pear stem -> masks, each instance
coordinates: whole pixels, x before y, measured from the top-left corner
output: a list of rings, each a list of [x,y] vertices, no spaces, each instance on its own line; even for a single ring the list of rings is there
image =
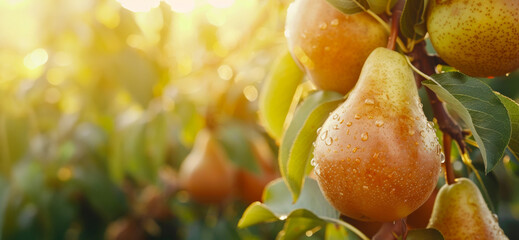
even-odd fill
[[[445,179],[448,185],[455,183],[455,178],[454,173],[451,162],[451,147],[452,147],[451,143],[452,139],[450,135],[448,134],[444,134],[443,137],[443,148],[445,156],[445,161],[442,163],[445,170]]]

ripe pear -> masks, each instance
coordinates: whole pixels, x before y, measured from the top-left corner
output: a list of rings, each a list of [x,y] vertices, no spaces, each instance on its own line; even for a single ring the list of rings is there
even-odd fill
[[[194,200],[203,203],[219,203],[223,201],[231,195],[233,190],[233,169],[221,147],[215,138],[213,132],[208,129],[203,129],[198,134],[196,138],[194,147],[190,153],[182,163],[179,172],[179,180],[181,185],[190,195]]]
[[[471,180],[464,178],[458,178],[456,182],[450,185],[444,185],[439,192],[433,209],[433,213],[427,228],[434,228],[440,231],[446,240],[469,239],[484,239],[488,240],[495,239],[508,239],[499,226],[497,221],[488,208],[478,188]]]
[[[485,0],[435,0],[429,2],[427,18],[427,26],[431,41],[435,49],[441,58],[450,65],[458,69],[465,74],[478,77],[499,76],[510,72],[519,67],[519,0],[495,0],[491,1]]]
[[[424,203],[434,189],[440,172],[441,158],[441,149],[431,123],[428,123],[422,108],[413,74],[404,57],[399,53],[383,48],[377,48],[370,55],[364,65],[358,82],[346,101],[332,112],[321,128],[315,143],[313,164],[317,179],[323,193],[330,203],[345,216],[364,221],[386,222],[404,218]]]
[[[296,0],[289,7],[286,20],[285,33],[290,51],[292,55],[316,86],[321,89],[335,91],[345,94],[353,88],[359,76],[363,63],[374,48],[386,46],[388,37],[386,30],[372,17],[364,12],[348,15],[342,13],[325,0]]]

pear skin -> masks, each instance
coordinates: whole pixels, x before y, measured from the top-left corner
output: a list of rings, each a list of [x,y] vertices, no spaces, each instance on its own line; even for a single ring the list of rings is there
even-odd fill
[[[370,55],[364,65],[358,82],[346,101],[331,113],[323,125],[315,142],[314,158],[312,162],[321,190],[329,202],[339,211],[346,216],[363,221],[371,221],[386,222],[404,218],[423,204],[434,189],[439,176],[441,160],[441,149],[433,128],[424,115],[413,73],[402,54],[383,48],[377,48]]]
[[[388,37],[388,33],[375,19],[365,12],[348,15],[342,13],[325,0],[296,0],[289,7],[286,21],[285,32],[290,52],[294,58],[305,71],[316,86],[321,89],[339,92],[345,94],[353,88],[358,78],[364,62],[374,48],[386,46]]]
[[[438,0],[431,0],[428,7],[427,26],[432,45],[442,59],[450,65],[458,69],[465,74],[478,77],[499,76],[504,75],[519,67],[519,1],[515,0]]]
[[[219,203],[225,200],[232,194],[234,182],[232,165],[228,162],[227,157],[211,131],[212,130],[204,129],[198,133],[193,149],[180,166],[179,175],[180,184],[190,195],[194,200],[203,203]]]
[[[433,209],[433,213],[427,228],[434,228],[440,231],[446,240],[485,239],[485,240],[504,239],[508,239],[500,228],[496,219],[487,206],[478,188],[471,180],[464,178],[458,178],[455,183],[448,185],[444,185],[439,192]]]

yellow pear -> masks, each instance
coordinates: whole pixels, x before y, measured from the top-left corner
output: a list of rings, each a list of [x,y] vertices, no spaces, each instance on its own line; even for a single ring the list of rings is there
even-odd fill
[[[485,239],[485,240],[504,239],[508,239],[500,228],[496,219],[487,206],[478,188],[471,180],[464,178],[458,178],[455,183],[448,185],[444,185],[439,192],[433,209],[433,213],[427,228],[434,228],[440,231],[446,240]]]
[[[465,74],[478,77],[499,76],[510,72],[519,67],[519,1],[515,0],[435,0],[429,1],[427,22],[427,26],[431,41],[435,49],[441,58],[450,65],[458,69]]]
[[[179,172],[179,180],[181,185],[190,195],[194,200],[203,203],[218,203],[226,199],[232,194],[233,188],[233,169],[221,147],[213,135],[214,134],[211,130],[203,129],[197,135],[194,147],[190,153],[182,163]]]
[[[353,88],[358,78],[364,62],[374,48],[387,46],[388,34],[383,27],[375,19],[365,12],[348,15],[342,13],[325,0],[296,0],[289,7],[286,20],[285,33],[290,51],[293,56],[302,67],[316,86],[321,89],[339,92],[345,94]]]
[[[431,123],[427,123],[418,94],[413,72],[402,55],[389,49],[377,48],[370,54],[364,65],[358,82],[346,101],[331,113],[319,132],[315,145],[313,164],[316,177],[323,193],[330,203],[344,215],[358,220],[386,222],[404,218],[423,204],[434,189],[439,176],[441,161],[441,149]]]

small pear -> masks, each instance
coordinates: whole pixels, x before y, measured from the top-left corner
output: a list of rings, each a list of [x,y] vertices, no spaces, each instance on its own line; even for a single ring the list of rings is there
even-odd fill
[[[402,55],[389,49],[377,48],[370,54],[364,65],[358,82],[346,101],[332,112],[321,128],[316,141],[313,163],[316,176],[323,193],[330,203],[344,215],[358,220],[386,222],[404,218],[424,203],[434,189],[439,176],[441,160],[441,148],[431,123],[428,123],[421,105],[413,73]]]
[[[515,0],[435,0],[429,2],[427,18],[427,27],[432,44],[441,58],[450,65],[468,75],[479,77],[498,76],[504,75],[519,67],[519,1]]]
[[[342,13],[325,0],[295,0],[290,6],[287,13],[285,32],[289,49],[292,55],[302,67],[316,86],[320,89],[339,92],[345,94],[353,88],[358,78],[364,62],[368,56],[375,48],[387,45],[388,34],[381,24],[366,12],[362,12],[349,15]]]
[[[440,231],[446,240],[483,239],[487,240],[502,239],[508,239],[499,226],[497,221],[487,206],[478,188],[471,180],[464,178],[458,178],[455,183],[448,185],[444,185],[439,192],[433,209],[433,213],[427,228],[434,228]]]
[[[182,163],[179,172],[179,178],[181,186],[187,191],[194,200],[203,203],[219,203],[226,199],[232,194],[233,188],[233,169],[221,147],[213,135],[213,131],[206,129],[202,129],[197,135],[194,147],[190,153]]]

